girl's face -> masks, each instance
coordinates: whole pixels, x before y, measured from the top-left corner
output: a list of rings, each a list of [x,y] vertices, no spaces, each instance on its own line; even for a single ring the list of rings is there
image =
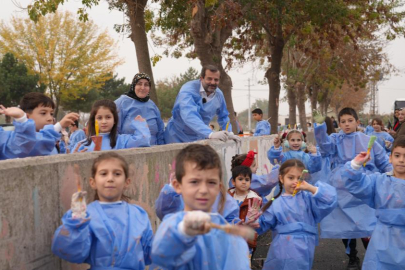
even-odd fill
[[[398,112],[398,119],[401,123],[402,122],[405,120],[405,109],[401,110]]]
[[[300,150],[303,142],[302,137],[302,135],[297,133],[291,133],[288,140],[289,144],[289,148],[292,150],[296,150],[294,151]]]
[[[112,158],[100,162],[97,168],[97,170],[94,178],[90,178],[90,185],[97,193],[101,202],[115,202],[121,200],[122,195],[125,188],[127,188],[131,180],[125,176],[124,170],[119,160]]]
[[[136,96],[138,96],[140,98],[144,98],[149,94],[150,88],[150,84],[148,80],[144,79],[140,79],[136,84],[135,86],[135,90]]]
[[[378,121],[373,121],[372,125],[376,133],[377,132],[381,132],[382,128],[381,127],[377,122]]]
[[[285,175],[283,176],[280,175],[279,178],[280,182],[283,184],[285,191],[286,194],[292,195],[296,187],[303,170],[302,168],[295,167],[291,167]]]
[[[256,159],[255,159],[250,167],[250,168],[252,172],[252,174],[256,174],[258,166],[257,165]]]
[[[109,108],[104,107],[100,107],[97,112],[95,116],[95,118],[98,122],[100,130],[99,129],[100,133],[107,133],[111,131],[115,123],[114,121],[114,117],[112,113]]]

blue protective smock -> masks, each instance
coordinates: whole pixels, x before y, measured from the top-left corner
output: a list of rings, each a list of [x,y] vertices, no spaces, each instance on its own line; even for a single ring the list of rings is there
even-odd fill
[[[385,142],[386,141],[387,141],[391,142],[391,147],[394,140],[394,139],[391,135],[386,132],[378,132],[372,131],[374,132],[370,133],[370,136],[374,136],[373,135],[377,137],[377,142],[385,149],[387,153],[389,153],[391,152],[391,148],[390,147],[386,147]]]
[[[160,193],[155,203],[155,208],[156,214],[162,221],[166,215],[179,212],[184,210],[184,204],[183,199],[181,194],[176,193],[173,187],[167,184],[165,184]],[[233,197],[226,193],[226,198],[223,212],[222,216],[230,223],[236,223],[240,221],[239,216],[239,207]],[[211,210],[214,214],[218,212],[218,206],[220,199],[220,193],[215,200]]]
[[[374,128],[372,126],[368,125],[367,125],[365,129],[365,134],[369,136],[371,136],[371,133],[374,132]]]
[[[161,145],[165,144],[164,137],[164,124],[162,120],[160,111],[154,102],[150,99],[146,102],[141,102],[130,97],[126,95],[121,95],[115,102],[117,106],[119,118],[118,129],[119,134],[133,134],[134,130],[131,123],[134,118],[139,115],[146,119],[149,129],[151,134],[150,145]]]
[[[183,85],[178,94],[172,111],[172,116],[167,125],[164,136],[166,143],[172,143],[191,142],[199,140],[207,139],[212,132],[208,125],[215,115],[217,114],[219,126],[224,130],[232,131],[232,127],[228,116],[229,113],[227,109],[225,99],[222,92],[218,87],[215,91],[215,95],[212,100],[204,103],[200,94],[201,80],[194,80],[194,81],[190,81]],[[228,124],[228,130],[226,128]]]
[[[344,164],[353,159],[361,152],[366,152],[370,137],[361,132],[357,132],[346,134],[344,132],[334,133],[328,136],[326,132],[326,125],[324,124],[315,126],[315,136],[318,146],[322,151],[330,154],[332,169],[328,177],[322,177],[318,180],[329,183],[337,189],[338,199],[338,205],[334,211],[321,221],[321,238],[328,238],[349,239],[369,237],[374,229],[376,223],[375,210],[364,204],[360,200],[349,193],[345,184],[346,180],[342,176]],[[389,161],[385,151],[377,142],[372,147],[370,155],[371,159],[361,170],[367,173],[392,171],[392,167]]]
[[[150,268],[152,269],[201,270],[246,270],[250,269],[249,262],[249,252],[247,242],[242,238],[238,236],[234,236],[217,229],[213,229],[207,234],[195,236],[188,236],[178,230],[178,225],[183,219],[186,212],[181,211],[177,213],[166,216],[157,231],[153,241],[151,256],[153,264]],[[222,225],[227,224],[226,220],[221,216],[217,214],[211,214],[211,222]]]
[[[297,159],[303,162],[305,166],[309,173],[314,173],[320,171],[322,167],[322,158],[318,150],[316,154],[308,154],[301,150],[291,150],[284,152],[282,151],[282,147],[275,149],[273,145],[267,153],[268,158],[271,164],[275,165],[274,159],[275,160],[280,164],[281,164],[290,159]]]
[[[86,263],[91,265],[91,270],[102,270],[106,269],[121,270],[130,270],[145,269],[145,265],[149,265],[151,262],[150,255],[153,233],[147,213],[141,207],[123,202],[103,204],[98,201],[95,201],[87,206],[87,219],[72,219],[72,214],[70,209],[62,218],[62,224],[55,232],[52,244],[52,252],[59,257],[67,261],[74,263]]]
[[[260,120],[262,121],[258,121],[256,125],[254,136],[258,136],[269,135],[271,134],[271,126],[269,122],[265,120]]]
[[[81,129],[77,129],[77,130],[73,132],[70,136],[69,141],[69,149],[71,153],[74,151],[74,146],[79,142],[86,139],[86,135],[84,131]]]
[[[66,154],[66,145],[64,141],[62,140],[60,140],[59,143],[59,151],[60,149],[59,153],[62,154]]]
[[[139,121],[132,121],[132,125],[135,131],[133,135],[125,134],[121,134],[117,135],[117,139],[115,147],[113,149],[117,150],[120,149],[124,149],[140,147],[150,147],[150,132],[145,122]],[[101,133],[98,135],[102,136],[102,143],[101,150],[111,150],[110,139],[110,133]],[[85,148],[87,148],[87,152],[91,152],[94,151],[95,144],[92,141],[90,145],[86,145],[85,141],[81,141],[82,145],[79,147],[78,152],[79,152]],[[77,148],[75,146],[73,149]]]
[[[405,269],[405,180],[394,177],[391,173],[382,174],[378,173],[369,174],[365,174],[360,170],[353,170],[349,161],[344,168],[343,177],[347,178],[346,185],[348,191],[361,201],[376,210],[377,223],[375,229],[372,234],[370,243],[369,243],[363,263],[363,270]]]
[[[22,123],[13,120],[13,122],[15,129],[14,131],[5,131],[0,126],[0,160],[28,157],[35,145],[37,141],[37,137],[35,123],[32,119],[28,119],[27,121]]]
[[[314,257],[315,246],[318,244],[318,233],[317,224],[335,208],[337,203],[337,197],[335,188],[325,183],[319,182],[315,184],[318,188],[317,193],[313,195],[309,192],[305,191],[298,192],[295,197],[285,194],[274,200],[272,204],[262,215],[259,219],[260,228],[256,230],[258,234],[262,234],[269,230],[273,230],[273,239],[263,269],[267,270],[271,269],[278,270],[284,269],[299,270],[311,269]]]

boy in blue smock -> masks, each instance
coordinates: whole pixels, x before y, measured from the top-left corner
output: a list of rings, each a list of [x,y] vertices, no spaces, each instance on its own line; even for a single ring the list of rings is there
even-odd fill
[[[257,121],[255,131],[254,136],[257,136],[270,135],[271,131],[271,127],[270,123],[266,120],[263,120],[263,113],[261,109],[259,108],[257,108],[252,111],[252,113],[253,119]]]
[[[350,194],[345,185],[345,180],[342,176],[345,163],[352,160],[356,155],[367,150],[370,137],[361,132],[356,132],[359,121],[356,111],[351,108],[344,108],[339,112],[338,117],[339,125],[342,130],[338,133],[334,133],[328,136],[326,132],[326,126],[324,123],[315,127],[315,137],[317,142],[317,146],[324,152],[329,153],[334,162],[332,164],[332,170],[328,176],[320,177],[320,181],[326,181],[337,189],[338,199],[338,207],[329,215],[322,220],[321,225],[321,238],[335,238],[342,239],[349,257],[348,269],[359,269],[359,258],[357,257],[356,242],[356,238],[362,238],[363,245],[367,248],[369,238],[374,230],[376,222],[375,214],[375,210],[364,204],[357,198]],[[365,173],[384,172],[392,171],[392,167],[384,150],[377,142],[372,147],[370,154],[370,159],[365,166],[360,169]],[[323,122],[322,117],[315,117],[317,122]]]
[[[74,148],[75,145],[79,142],[85,139],[86,139],[86,135],[84,131],[81,129],[79,129],[79,123],[77,119],[73,124],[69,126],[69,130],[71,134],[70,136],[69,143],[69,153],[73,152]]]
[[[380,173],[366,174],[360,169],[364,163],[368,161],[370,157],[366,152],[359,153],[354,160],[345,164],[344,177],[348,178],[346,185],[348,191],[363,203],[376,210],[377,223],[375,229],[372,234],[363,263],[362,269],[367,270],[405,269],[405,165],[405,136],[400,136],[394,142],[390,157],[390,161],[393,166],[393,171],[388,173]]]
[[[220,158],[214,149],[207,145],[192,144],[181,150],[176,158],[175,178],[173,185],[176,191],[183,195],[184,205],[184,211],[179,212],[165,216],[157,231],[153,241],[151,257],[153,264],[150,269],[174,269],[183,270],[194,269],[205,270],[250,269],[248,257],[249,253],[246,241],[241,237],[228,234],[221,230],[211,228],[211,223],[222,225],[228,224],[220,214],[210,212],[219,194],[221,198],[219,209],[224,208],[225,191],[222,186],[222,172]]]

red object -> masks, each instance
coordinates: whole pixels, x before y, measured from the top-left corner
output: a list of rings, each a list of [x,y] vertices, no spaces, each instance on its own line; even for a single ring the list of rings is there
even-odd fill
[[[257,153],[253,151],[249,151],[247,154],[247,156],[243,162],[242,162],[241,166],[243,166],[250,167],[252,164],[254,160],[255,156]]]
[[[101,151],[102,141],[102,136],[92,136],[91,138],[95,145],[93,152],[94,151]]]

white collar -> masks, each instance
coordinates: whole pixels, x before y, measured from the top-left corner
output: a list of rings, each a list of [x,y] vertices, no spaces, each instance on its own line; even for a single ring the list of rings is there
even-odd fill
[[[208,96],[204,88],[203,87],[201,81],[200,84],[200,91],[199,89],[200,95],[201,97],[206,99],[206,103],[207,102],[211,101],[215,96],[216,92],[215,90],[213,93]]]

